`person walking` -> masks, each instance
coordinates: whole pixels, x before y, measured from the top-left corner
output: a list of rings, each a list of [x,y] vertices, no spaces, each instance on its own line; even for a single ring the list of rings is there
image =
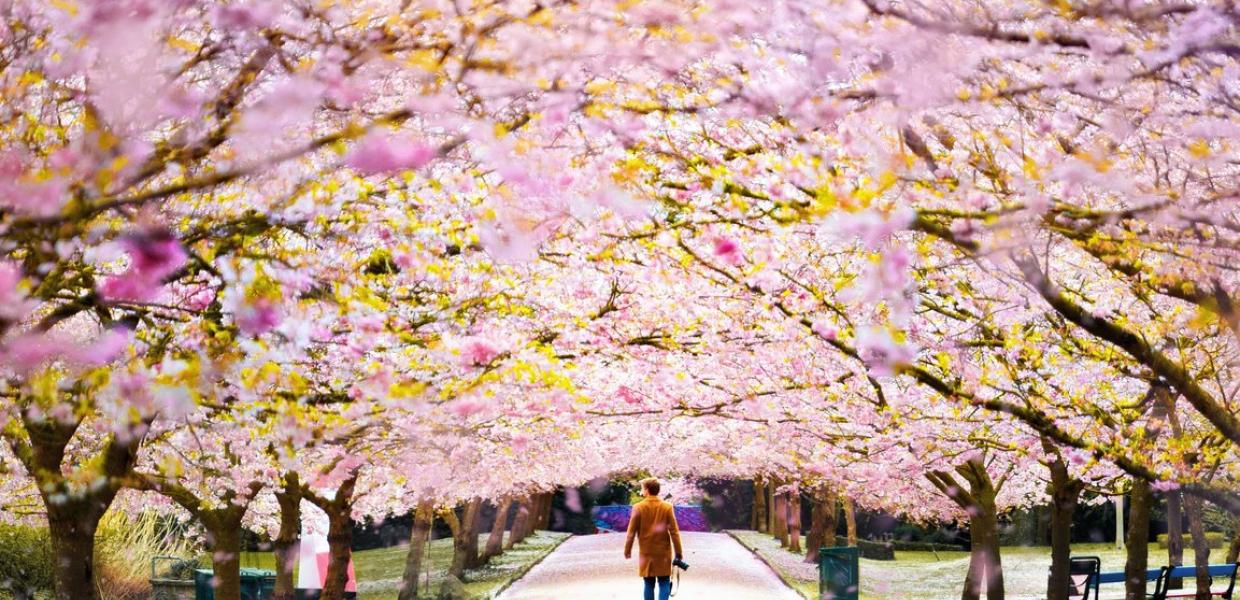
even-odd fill
[[[658,600],[669,600],[671,593],[671,577],[674,558],[678,560],[683,559],[681,540],[673,506],[659,498],[660,482],[654,478],[648,478],[641,481],[644,498],[633,507],[627,531],[624,553],[625,559],[630,559],[635,538],[639,541],[638,573],[644,580],[644,600],[655,600],[654,590],[657,582],[659,593]]]

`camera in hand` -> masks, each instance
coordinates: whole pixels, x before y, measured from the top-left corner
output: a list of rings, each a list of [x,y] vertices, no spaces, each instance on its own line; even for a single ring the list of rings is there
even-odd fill
[[[683,570],[689,570],[689,565],[680,558],[678,557],[673,560],[673,565]]]

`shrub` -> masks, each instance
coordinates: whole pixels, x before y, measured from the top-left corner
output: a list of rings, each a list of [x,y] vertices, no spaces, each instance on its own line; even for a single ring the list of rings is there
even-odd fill
[[[858,545],[860,556],[867,559],[888,561],[895,560],[894,548],[889,543],[864,540],[858,540]]]
[[[1226,538],[1224,534],[1220,532],[1207,531],[1205,535],[1208,547],[1212,549],[1220,549],[1226,547]],[[1157,535],[1157,542],[1159,547],[1165,549],[1169,538],[1167,533]],[[1190,534],[1186,533],[1182,535],[1183,543],[1183,547],[1187,550],[1191,550],[1192,546],[1192,539]]]
[[[18,599],[31,597],[38,592],[49,592],[53,586],[53,558],[49,534],[46,528],[24,525],[0,523],[0,595],[8,595]]]
[[[896,540],[891,542],[894,549],[898,551],[942,552],[947,551],[966,551],[964,545],[942,543],[907,541]]]
[[[194,557],[200,552],[196,545],[184,537],[181,529],[168,526],[159,516],[148,513],[133,518],[118,512],[109,512],[100,523],[96,541],[96,558],[97,586],[104,600],[144,600],[151,595],[150,574],[152,559],[158,556]]]

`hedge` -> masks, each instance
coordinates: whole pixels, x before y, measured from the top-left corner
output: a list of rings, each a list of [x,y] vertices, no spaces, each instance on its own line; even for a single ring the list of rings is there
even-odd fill
[[[9,596],[20,599],[32,597],[35,593],[50,591],[53,587],[53,555],[48,531],[43,528],[4,523],[0,523],[0,596]]]
[[[1205,532],[1208,547],[1212,549],[1220,549],[1225,547],[1227,541],[1224,534],[1220,532]],[[1168,534],[1158,534],[1156,539],[1159,547],[1165,549],[1169,538]],[[1192,546],[1192,539],[1190,534],[1186,533],[1182,535],[1183,543],[1183,547],[1187,550],[1191,550]]]

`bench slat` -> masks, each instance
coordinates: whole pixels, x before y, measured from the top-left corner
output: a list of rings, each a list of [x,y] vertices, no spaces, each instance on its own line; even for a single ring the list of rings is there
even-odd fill
[[[1237,566],[1233,564],[1208,565],[1208,574],[1212,577],[1231,577]],[[1098,584],[1107,584],[1122,583],[1126,580],[1124,572],[1101,572],[1098,579]],[[1182,566],[1172,569],[1170,576],[1176,578],[1195,578],[1195,566]],[[1151,569],[1146,571],[1146,581],[1156,581],[1160,575],[1161,569]]]
[[[1097,581],[1102,584],[1124,583],[1125,579],[1125,573],[1121,571],[1117,572],[1101,572]],[[1146,581],[1152,581],[1157,579],[1161,571],[1160,569],[1152,569],[1146,571]]]
[[[1224,576],[1230,576],[1235,568],[1235,565],[1225,564],[1219,565],[1210,565],[1208,568],[1208,574],[1213,577]],[[1195,577],[1196,572],[1194,566],[1183,566],[1172,569],[1170,577],[1187,578]]]

